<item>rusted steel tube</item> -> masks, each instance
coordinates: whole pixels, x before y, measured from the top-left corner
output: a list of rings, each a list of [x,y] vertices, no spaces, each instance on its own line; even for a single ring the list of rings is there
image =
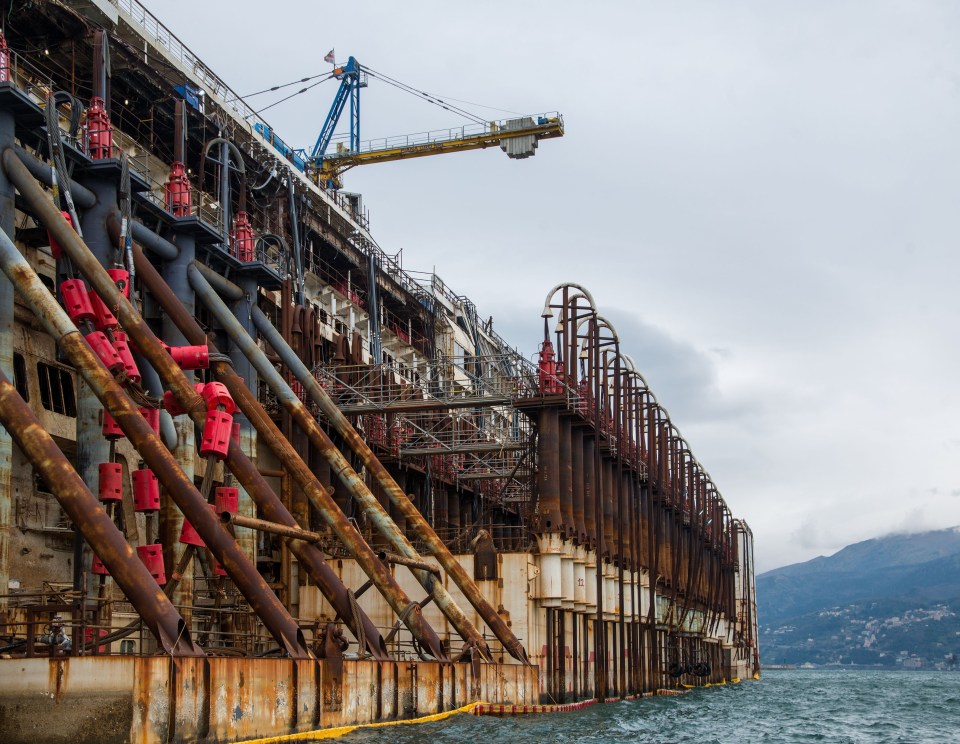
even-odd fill
[[[313,543],[319,542],[323,537],[318,533],[241,515],[224,512],[221,516],[221,521],[225,524],[230,524],[272,534]]]
[[[367,650],[378,660],[390,659],[384,639],[367,614],[349,598],[349,592],[315,545],[295,540],[289,546],[322,593],[358,639],[365,638]],[[250,495],[266,518],[272,522],[296,528],[297,522],[266,482],[256,466],[235,442],[231,441],[226,461],[227,466]],[[163,310],[179,329],[190,344],[200,345],[207,343],[206,334],[187,311],[139,247],[135,245],[133,251],[136,270],[140,279]],[[241,409],[254,410],[259,404],[230,366],[223,362],[213,362],[212,366]],[[202,425],[203,413],[196,413],[193,419]],[[191,387],[189,391],[199,402],[199,397]],[[214,345],[210,344],[211,353],[218,351]],[[274,443],[263,442],[273,447]]]
[[[310,658],[302,632],[257,570],[222,526],[192,482],[186,479],[172,455],[108,371],[15,247],[6,240],[17,256],[5,256],[3,268],[46,330],[56,341],[127,437],[197,531],[280,646],[293,658]],[[160,374],[171,366],[178,372],[184,387],[195,393],[144,321],[79,237],[64,219],[11,149],[3,152],[3,164],[7,174],[41,223],[61,245],[74,265],[117,316],[129,336]]]
[[[380,560],[392,564],[402,565],[420,570],[429,572],[437,576],[441,576],[441,571],[439,567],[424,561],[410,558],[387,551],[381,551],[377,554]]]
[[[561,512],[560,477],[561,464],[560,459],[560,432],[559,409],[554,407],[545,407],[540,410],[537,437],[537,459],[538,465],[537,484],[538,502],[535,517],[535,528],[538,533],[547,533],[560,532],[563,516]]]
[[[215,366],[214,372],[228,388],[241,409],[278,457],[284,466],[337,535],[357,562],[418,641],[436,658],[445,659],[446,655],[435,632],[384,565],[339,508],[335,501],[305,463],[299,457],[258,403],[246,390],[235,393],[226,377],[235,376],[230,369],[224,378]],[[258,373],[268,381],[279,375],[233,315],[195,268],[189,272],[192,285],[197,295],[208,307],[234,342],[257,368]],[[370,493],[361,479],[327,438],[328,447],[320,450],[332,465],[336,463],[334,472],[356,493],[362,489]],[[299,400],[284,382],[286,390],[274,388],[282,403],[287,399]],[[482,642],[482,636],[473,628],[474,635]]]
[[[111,575],[165,652],[173,656],[204,656],[203,651],[194,644],[184,621],[109,516],[47,432],[4,374],[0,370],[0,422],[10,434],[34,468],[50,486],[58,502],[108,569]],[[0,233],[4,242],[9,241],[5,233]],[[3,245],[6,252],[11,246]]]
[[[497,612],[483,596],[475,583],[386,469],[306,367],[292,351],[277,330],[260,310],[254,307],[253,316],[254,324],[270,345],[281,357],[290,370],[365,466],[406,522],[424,542],[431,553],[510,654],[519,661],[529,663],[522,645]]]

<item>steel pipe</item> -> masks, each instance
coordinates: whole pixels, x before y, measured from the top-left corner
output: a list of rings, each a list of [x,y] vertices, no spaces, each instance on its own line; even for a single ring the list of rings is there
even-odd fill
[[[59,504],[110,572],[111,576],[167,654],[174,656],[204,656],[203,651],[195,645],[183,619],[160,588],[146,567],[79,475],[4,374],[0,370],[0,423],[11,435],[33,467],[50,487]],[[11,250],[16,252],[5,233],[0,233],[5,265]]]
[[[220,519],[226,525],[233,525],[280,536],[312,543],[317,543],[324,537],[318,533],[298,528],[254,518],[246,517],[242,515],[223,512]]]
[[[387,551],[381,551],[377,554],[380,560],[392,564],[402,565],[431,573],[437,576],[441,576],[441,571],[439,567],[426,561],[413,559]]]
[[[11,249],[16,255],[4,255],[4,269],[49,334],[56,340],[78,371],[173,498],[281,647],[293,658],[310,658],[302,632],[253,565],[222,526],[192,482],[186,479],[173,457],[74,326],[65,312],[49,293],[33,270],[8,239],[3,246],[5,254]],[[171,366],[180,374],[181,394],[187,382],[147,325],[69,224],[64,219],[13,151],[7,148],[1,157],[6,172],[38,219],[61,245],[73,263],[109,307],[114,308],[122,326],[162,377]]]
[[[284,466],[361,567],[414,636],[434,657],[444,659],[446,655],[435,632],[416,608],[411,609],[412,604],[407,595],[339,508],[326,489],[283,437],[279,430],[252,395],[245,399],[242,393],[234,394],[232,387],[238,387],[232,369],[214,367],[214,373],[228,388],[241,409],[265,439],[274,443],[271,447]],[[255,366],[259,374],[269,382],[279,375],[234,316],[193,266],[189,274],[192,285],[198,297],[206,304],[234,343]],[[335,474],[350,481],[353,493],[367,487],[330,442],[324,457],[340,456]],[[283,403],[285,398],[299,400],[285,384],[286,394],[281,389],[277,394]]]
[[[384,639],[367,614],[357,605],[350,600],[349,592],[315,546],[301,541],[294,541],[289,546],[322,593],[358,639],[364,639],[367,651],[378,660],[390,659]],[[267,483],[263,475],[236,442],[231,441],[225,463],[254,501],[267,519],[276,523],[298,528],[297,522]],[[189,343],[199,345],[209,343],[206,334],[187,311],[139,247],[134,246],[135,265],[140,280],[166,314],[182,332]],[[226,362],[214,361],[212,366],[241,409],[245,411],[262,410],[254,397]],[[272,449],[290,446],[281,438],[266,442]],[[202,422],[203,413],[198,413],[194,420]],[[200,397],[191,388],[190,392],[198,402]],[[210,343],[211,352],[217,352],[216,347]]]
[[[529,663],[522,645],[497,612],[483,596],[476,585],[420,512],[414,505],[340,410],[262,312],[255,308],[252,316],[256,327],[294,375],[352,450],[356,453],[367,470],[387,495],[393,505],[428,548],[431,553],[510,654],[519,661]],[[297,413],[297,422],[304,418],[304,425],[322,432],[302,406],[292,406]]]

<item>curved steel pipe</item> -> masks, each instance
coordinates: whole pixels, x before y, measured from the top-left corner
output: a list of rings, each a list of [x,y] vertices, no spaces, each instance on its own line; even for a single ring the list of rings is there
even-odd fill
[[[365,638],[367,650],[378,660],[390,659],[384,639],[365,612],[350,600],[348,591],[316,546],[299,541],[289,543],[291,549],[326,598],[358,639]],[[297,522],[266,482],[256,467],[235,442],[231,442],[226,464],[266,517],[272,522],[298,528]],[[207,336],[139,248],[134,248],[134,260],[140,279],[163,310],[179,329],[189,343],[199,345],[208,343]],[[219,380],[225,384],[239,407],[257,427],[261,442],[277,453],[290,446],[265,414],[256,399],[227,362],[215,361],[211,365]],[[200,400],[191,387],[190,391],[196,400]],[[210,343],[211,352],[217,352],[216,347]]]
[[[277,439],[276,453],[288,471],[347,548],[358,564],[421,644],[425,645],[436,658],[447,658],[438,638],[421,613],[410,609],[411,601],[395,579],[339,508],[330,494],[284,439],[274,423],[265,416],[258,403],[252,412],[244,411],[261,435]],[[250,338],[232,312],[215,293],[193,264],[189,272],[191,284],[197,296],[208,308],[234,343],[254,365],[259,373],[271,386],[286,406],[288,398],[299,401],[266,358],[255,342]],[[355,495],[362,489],[369,490],[328,438],[328,446],[322,453],[336,468],[333,472],[344,481]],[[383,529],[384,523],[376,522],[378,528]]]
[[[192,482],[187,480],[171,454],[74,326],[65,312],[49,293],[22,255],[20,263],[6,262],[4,268],[48,333],[54,338],[155,474],[282,648],[293,658],[310,658],[302,632],[266,582],[212,512]],[[13,151],[7,148],[2,157],[5,171],[41,223],[61,245],[73,263],[107,305],[112,308],[131,339],[163,378],[172,368],[180,375],[164,381],[187,399],[186,392],[198,397],[147,325],[69,224],[64,219]]]
[[[364,465],[400,513],[459,588],[470,603],[512,656],[521,662],[529,663],[522,645],[497,612],[483,596],[475,583],[371,450],[363,439],[284,340],[278,331],[258,308],[254,308],[253,315],[254,324],[270,345],[276,352],[354,452],[358,455]],[[323,432],[300,404],[291,408],[298,423],[308,428]],[[294,401],[300,403],[299,399],[291,394]]]
[[[183,619],[157,584],[153,577],[76,471],[4,374],[0,370],[0,422],[7,430],[33,467],[50,486],[58,502],[107,568],[118,586],[154,635],[164,651],[173,656],[204,656],[203,651],[195,645]],[[16,252],[5,233],[0,232],[5,265],[12,251]]]

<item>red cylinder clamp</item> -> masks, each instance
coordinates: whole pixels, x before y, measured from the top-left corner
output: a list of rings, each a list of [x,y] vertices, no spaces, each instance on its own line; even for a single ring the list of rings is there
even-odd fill
[[[201,457],[215,456],[219,459],[224,459],[228,453],[232,424],[232,415],[224,411],[212,410],[207,413],[200,446],[200,453]]]
[[[96,575],[106,576],[110,575],[109,571],[96,553],[93,553],[93,558],[90,572]]]
[[[163,408],[172,416],[178,416],[183,414],[187,411],[180,406],[173,393],[174,392],[168,390],[163,393]]]
[[[232,414],[235,409],[235,404],[232,397],[223,383],[217,382],[212,382],[204,385],[201,394],[206,402],[208,411],[212,411],[221,405],[227,414]]]
[[[198,346],[170,347],[168,350],[174,362],[183,370],[190,370],[205,369],[209,368],[209,350],[207,346]]]
[[[48,241],[51,253],[54,259],[58,260],[63,256],[63,248],[48,230]],[[70,213],[66,211],[61,211],[61,215],[72,228],[73,226],[73,222]]]
[[[105,409],[102,410],[102,435],[107,439],[118,439],[124,437],[124,433],[110,413]]]
[[[149,544],[136,547],[138,556],[156,581],[158,585],[166,585],[166,580],[163,559],[162,546],[158,544]]]
[[[160,408],[140,408],[139,411],[146,421],[149,423],[155,434],[159,435],[160,431]]]
[[[214,571],[215,576],[220,578],[229,576],[228,574],[221,564],[214,557],[213,561]]]
[[[160,504],[159,481],[151,469],[140,469],[133,471],[132,475],[135,510],[139,512],[154,512],[159,510]]]
[[[255,255],[255,243],[254,234],[246,211],[238,211],[234,223],[234,229],[230,232],[231,246],[233,255],[241,262],[250,262],[254,261]]]
[[[218,516],[226,512],[232,514],[236,514],[239,506],[239,489],[234,487],[217,487],[215,493],[215,505]]]
[[[94,322],[98,330],[112,330],[118,327],[119,323],[111,310],[94,290],[90,290],[89,297],[93,310],[96,315]]]
[[[192,210],[192,188],[183,163],[176,161],[171,164],[170,174],[165,186],[166,204],[169,212],[175,217],[189,217]]]
[[[99,463],[99,497],[102,502],[117,501],[122,501],[122,465],[119,463],[109,462]]]
[[[199,547],[204,547],[205,543],[199,535],[191,523],[185,518],[183,524],[179,540],[182,543],[192,545]]]
[[[130,299],[130,274],[128,270],[115,268],[113,269],[108,269],[107,272],[113,280],[116,285],[126,299]]]
[[[132,354],[126,334],[121,332],[114,332],[114,348],[122,362],[123,366],[128,378],[133,382],[139,382],[141,378],[138,368]]]
[[[60,287],[61,295],[64,307],[74,324],[78,325],[82,322],[95,320],[96,316],[89,298],[86,286],[81,279],[65,280]]]
[[[103,99],[95,96],[91,98],[90,106],[87,113],[87,128],[88,153],[92,160],[104,159],[112,157],[112,126],[104,106]]]
[[[115,373],[124,367],[124,364],[114,347],[102,331],[94,331],[84,337],[92,349],[111,373]]]

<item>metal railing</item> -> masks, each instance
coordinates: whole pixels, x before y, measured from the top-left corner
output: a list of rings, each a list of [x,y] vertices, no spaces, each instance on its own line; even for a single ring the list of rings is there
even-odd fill
[[[488,122],[471,124],[450,128],[433,130],[416,133],[369,139],[359,143],[359,150],[353,152],[343,147],[344,143],[349,141],[349,134],[336,135],[331,142],[332,148],[324,158],[329,160],[352,155],[387,150],[413,148],[427,145],[454,142],[488,135],[494,137],[499,134],[507,136],[515,136],[523,130],[510,125],[510,121],[530,118],[532,123],[527,128],[533,128],[554,122],[562,122],[562,118],[557,111],[543,113]]]

